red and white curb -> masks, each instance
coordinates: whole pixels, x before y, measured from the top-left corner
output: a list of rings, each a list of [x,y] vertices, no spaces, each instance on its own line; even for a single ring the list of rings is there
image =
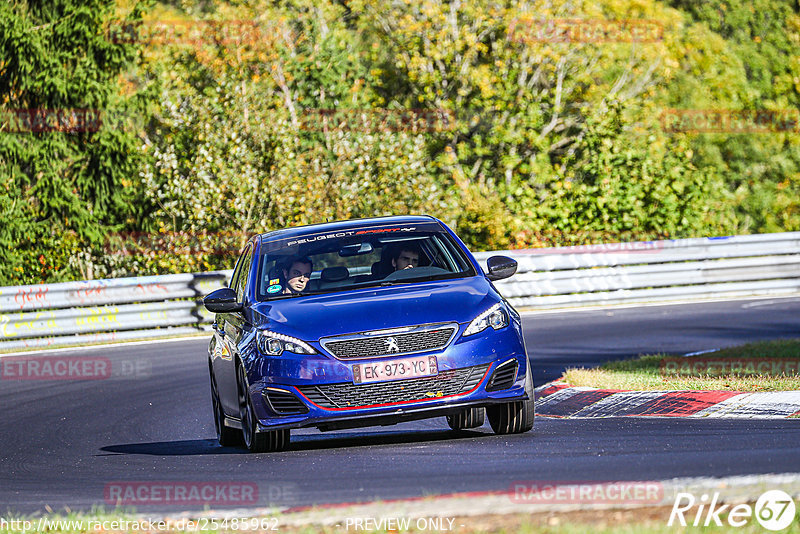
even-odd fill
[[[552,382],[536,389],[536,415],[560,418],[599,418],[629,416],[639,416],[709,418],[786,418],[800,415],[800,391],[746,393],[733,391],[630,391],[576,387],[561,382]]]

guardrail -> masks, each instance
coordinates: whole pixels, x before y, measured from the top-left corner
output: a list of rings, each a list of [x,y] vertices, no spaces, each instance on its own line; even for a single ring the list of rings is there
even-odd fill
[[[0,350],[30,347],[62,346],[189,334],[204,330],[214,317],[201,304],[202,297],[214,289],[227,285],[232,270],[204,273],[151,276],[22,286],[0,287]]]
[[[495,283],[499,291],[517,307],[533,309],[568,308],[596,305],[742,297],[800,293],[800,232],[787,233],[595,245],[476,253],[476,257],[485,265],[485,260],[496,253],[506,255],[518,260],[519,268],[515,277]],[[0,350],[34,347],[61,346],[178,335],[206,330],[214,317],[199,303],[203,295],[228,283],[231,270],[206,273],[153,276],[0,288]]]
[[[800,232],[595,245],[477,253],[475,257],[484,262],[490,255],[503,254],[518,260],[519,267],[515,277],[497,283],[498,290],[516,306],[535,309],[568,308],[583,306],[756,296],[782,295],[800,292]]]

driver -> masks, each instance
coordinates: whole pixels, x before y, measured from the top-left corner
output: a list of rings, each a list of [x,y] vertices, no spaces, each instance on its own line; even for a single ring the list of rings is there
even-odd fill
[[[283,274],[287,284],[282,294],[296,294],[305,290],[311,275],[313,269],[311,260],[306,257],[298,257],[290,260],[287,264],[289,267],[283,269]]]
[[[400,246],[394,253],[391,260],[392,266],[396,271],[406,269],[418,267],[419,265],[420,252],[417,246],[409,244]]]

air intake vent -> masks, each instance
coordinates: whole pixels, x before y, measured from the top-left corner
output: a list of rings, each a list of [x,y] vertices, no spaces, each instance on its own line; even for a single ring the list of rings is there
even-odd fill
[[[451,342],[459,326],[453,322],[444,324],[424,325],[398,328],[391,330],[364,332],[365,333],[324,338],[320,340],[321,345],[336,358],[346,360],[393,356],[418,353],[435,350],[441,350]]]
[[[263,393],[264,397],[271,409],[275,413],[283,415],[292,414],[303,414],[309,412],[308,407],[304,404],[294,395],[287,391],[268,388]]]
[[[486,388],[487,392],[502,390],[511,387],[514,383],[517,375],[518,363],[516,359],[513,359],[503,363],[496,368]]]
[[[478,366],[442,371],[436,376],[356,385],[351,382],[347,383],[325,384],[314,386],[299,386],[299,390],[312,402],[323,408],[344,409],[385,404],[431,400],[441,397],[448,397],[465,394],[476,388],[487,372],[489,365],[483,364]]]

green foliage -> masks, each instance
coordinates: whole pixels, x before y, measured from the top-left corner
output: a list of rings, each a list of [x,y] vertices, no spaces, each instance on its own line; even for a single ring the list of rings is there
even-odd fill
[[[105,231],[125,224],[136,212],[128,186],[137,169],[137,144],[134,134],[108,127],[68,127],[67,132],[51,121],[54,128],[25,123],[26,110],[70,120],[73,110],[97,110],[104,118],[126,114],[126,103],[119,93],[117,78],[136,52],[130,45],[112,42],[103,31],[114,7],[111,0],[30,0],[24,4],[0,3],[0,109],[4,122],[0,139],[0,200],[0,246],[5,254],[0,266],[0,280],[15,284],[75,278],[82,274],[70,269],[68,259],[84,245],[101,241]]]
[[[202,15],[204,24],[223,14],[229,21],[265,20],[257,39],[227,41],[210,26],[208,39],[200,43],[171,42],[159,48],[145,47],[139,77],[149,85],[148,92],[156,96],[155,108],[143,145],[144,162],[140,174],[147,217],[141,229],[167,235],[187,233],[198,237],[198,251],[192,255],[168,255],[180,249],[179,238],[153,257],[141,253],[112,258],[98,250],[88,261],[105,272],[166,272],[229,267],[236,255],[236,247],[226,246],[221,254],[215,240],[222,234],[234,232],[243,240],[250,233],[329,220],[417,212],[440,213],[447,208],[444,191],[432,182],[426,137],[420,132],[396,127],[398,112],[385,110],[377,114],[368,81],[372,76],[358,50],[358,42],[341,21],[342,7],[286,5],[264,17],[260,8],[220,6],[220,12]],[[174,18],[181,14],[159,13],[159,18]]]
[[[0,134],[0,284],[229,268],[246,235],[287,226],[385,214],[430,213],[453,225],[471,249],[480,250],[800,229],[800,137],[796,132],[696,134],[666,132],[660,117],[664,109],[800,109],[800,19],[796,1],[580,0],[512,3],[443,1],[214,0],[150,3],[145,13],[134,0],[35,0],[0,5],[0,109],[100,109],[108,119],[98,131]],[[542,38],[542,20],[647,23],[661,29],[654,40],[566,40]],[[159,39],[146,38],[158,24],[191,29],[191,38],[167,31]],[[109,39],[110,26],[125,28],[127,39]]]
[[[576,153],[583,156],[567,163],[563,181],[558,182],[539,199],[540,213],[546,216],[550,226],[566,235],[584,232],[600,236],[604,233],[624,236],[635,235],[650,238],[670,238],[687,235],[720,235],[730,227],[732,217],[724,212],[726,199],[722,180],[709,169],[704,172],[695,168],[691,161],[691,151],[686,145],[668,139],[662,148],[656,144],[656,136],[640,139],[627,135],[621,130],[620,110],[611,108],[599,117],[591,117],[587,122],[584,136]]]
[[[797,120],[800,107],[800,13],[800,8],[795,0],[714,0],[706,2],[671,0],[671,4],[685,11],[688,18],[720,38],[730,71],[725,83],[709,84],[705,99],[692,101],[695,91],[683,84],[676,84],[673,90],[676,107],[788,111]],[[800,169],[800,138],[796,127],[793,133],[759,133],[724,135],[699,134],[692,141],[695,165],[712,168],[726,177],[727,188],[735,194],[736,232],[751,233],[799,230],[800,197],[796,195]]]

